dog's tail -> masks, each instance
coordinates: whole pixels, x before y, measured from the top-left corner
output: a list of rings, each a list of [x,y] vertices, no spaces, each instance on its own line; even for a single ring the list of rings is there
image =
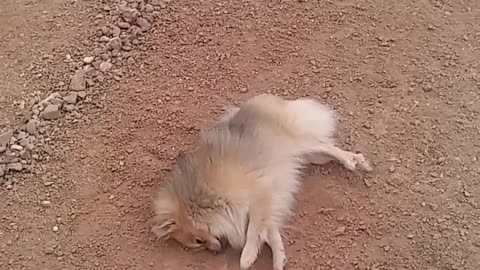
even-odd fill
[[[287,106],[289,111],[295,120],[303,129],[306,134],[315,136],[318,139],[327,142],[332,142],[336,126],[336,115],[332,109],[316,100],[309,98],[300,99],[289,101]]]

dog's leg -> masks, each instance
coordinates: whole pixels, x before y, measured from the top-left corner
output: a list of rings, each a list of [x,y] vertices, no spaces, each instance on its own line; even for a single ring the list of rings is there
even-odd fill
[[[317,165],[323,165],[328,163],[333,160],[335,159],[329,155],[327,155],[323,153],[311,153],[313,154],[308,154],[306,158],[307,158],[308,163],[314,164]]]
[[[223,114],[220,118],[218,122],[220,123],[225,122],[227,122],[231,120],[237,113],[240,109],[239,107],[233,106],[229,106],[227,107],[226,107]]]
[[[240,261],[240,266],[241,270],[248,270],[253,265],[257,258],[262,244],[267,240],[268,232],[262,224],[260,216],[258,214],[260,213],[251,213],[249,223],[247,228],[247,232],[246,241],[241,254]],[[252,212],[256,212],[254,209]]]
[[[355,170],[358,165],[362,169],[366,171],[371,171],[372,169],[369,163],[363,155],[363,154],[345,151],[331,144],[325,143],[321,143],[316,145],[311,149],[313,153],[309,154],[310,159],[308,160],[312,163],[317,164],[322,164],[326,163],[325,156],[329,156],[337,160],[342,164],[349,170]]]
[[[271,225],[268,231],[267,242],[270,247],[272,251],[273,257],[273,269],[276,270],[283,270],[286,262],[286,256],[282,238],[279,230],[278,226],[274,225]]]

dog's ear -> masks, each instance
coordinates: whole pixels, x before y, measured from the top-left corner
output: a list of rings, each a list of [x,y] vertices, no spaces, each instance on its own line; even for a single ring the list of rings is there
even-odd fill
[[[187,158],[186,153],[183,151],[179,151],[179,152],[176,157],[175,162],[176,164],[185,163]]]
[[[176,160],[176,165],[180,170],[181,172],[185,173],[191,170],[192,166],[192,160],[190,155],[186,153],[182,152],[181,152],[177,155]]]
[[[157,224],[153,226],[151,231],[157,236],[157,238],[163,239],[167,239],[170,238],[170,235],[175,229],[176,224],[174,220],[172,219],[170,219],[163,222],[164,223]]]

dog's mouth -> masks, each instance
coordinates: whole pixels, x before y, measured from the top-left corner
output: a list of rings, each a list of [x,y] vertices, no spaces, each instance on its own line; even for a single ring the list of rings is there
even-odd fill
[[[224,249],[226,245],[226,241],[223,239],[218,237],[214,237],[211,242],[206,243],[206,248],[211,252],[216,254],[220,252]]]

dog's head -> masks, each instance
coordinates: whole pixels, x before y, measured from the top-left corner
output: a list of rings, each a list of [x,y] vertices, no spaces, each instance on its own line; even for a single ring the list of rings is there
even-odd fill
[[[154,204],[157,215],[156,218],[156,224],[153,226],[152,231],[157,237],[164,239],[173,239],[188,249],[197,250],[207,249],[211,251],[217,252],[221,250],[222,246],[221,242],[209,232],[207,227],[194,221],[187,213],[183,207],[175,202],[174,199],[169,196],[164,192],[161,192],[161,197],[156,200]]]
[[[191,249],[207,249],[213,251],[218,251],[223,247],[218,238],[210,233],[208,224],[210,216],[205,213],[205,209],[209,209],[211,199],[209,195],[204,192],[197,182],[196,175],[196,165],[190,156],[180,155],[177,159],[177,163],[171,180],[167,182],[165,186],[160,192],[154,202],[154,209],[156,213],[156,225],[151,229],[159,238],[168,239],[174,239],[185,247]]]

